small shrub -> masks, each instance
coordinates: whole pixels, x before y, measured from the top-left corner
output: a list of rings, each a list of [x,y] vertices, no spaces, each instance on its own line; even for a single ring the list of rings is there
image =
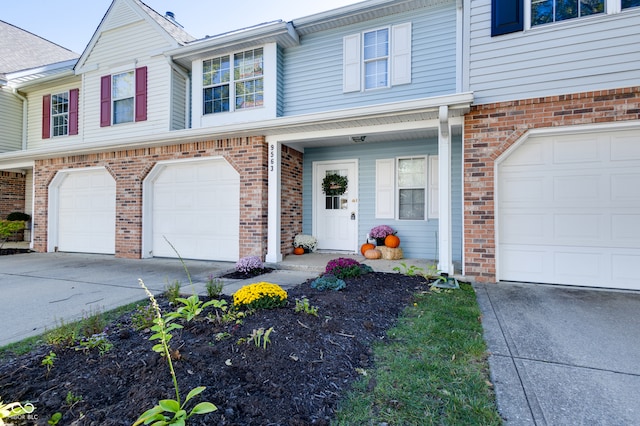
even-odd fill
[[[219,297],[222,293],[224,285],[223,281],[217,278],[210,274],[207,281],[206,286],[206,291],[209,298],[215,298]]]
[[[341,279],[353,278],[368,273],[373,272],[372,268],[366,264],[362,264],[355,260],[350,258],[338,258],[330,260],[328,263],[325,270],[325,274],[335,275],[337,277]]]
[[[176,300],[176,299],[180,297],[181,283],[179,280],[173,280],[175,281],[171,284],[168,283],[165,288],[165,292],[164,294],[167,299],[171,304],[175,304]]]
[[[45,342],[55,347],[66,348],[72,347],[75,343],[78,337],[76,326],[73,324],[65,323],[63,319],[60,319],[59,326],[50,331],[47,332],[44,337]]]
[[[13,212],[8,215],[6,220],[11,221],[18,221],[27,222],[27,221],[31,220],[31,216],[29,214],[21,212]]]
[[[309,299],[305,297],[301,299],[296,299],[296,305],[294,309],[295,313],[303,312],[310,315],[318,316],[318,306],[311,306]]]
[[[236,264],[236,271],[243,273],[250,274],[259,272],[264,268],[264,264],[258,256],[249,256],[240,259]]]
[[[54,365],[57,356],[54,351],[50,351],[48,355],[47,354],[41,362],[41,365],[46,366],[47,370],[47,374],[50,372]]]
[[[326,274],[321,276],[314,280],[311,284],[311,288],[313,288],[321,291],[327,289],[336,291],[341,290],[346,287],[345,281],[331,274]]]
[[[108,340],[106,333],[99,333],[91,336],[83,338],[75,349],[77,351],[82,351],[86,353],[93,349],[97,349],[101,357],[113,348],[113,344]]]
[[[88,338],[97,334],[102,333],[107,325],[107,322],[102,313],[98,308],[96,311],[83,312],[83,318],[80,323],[80,335]]]
[[[258,282],[243,287],[233,294],[234,306],[253,309],[269,309],[284,306],[287,301],[287,292],[278,285],[266,282]]]

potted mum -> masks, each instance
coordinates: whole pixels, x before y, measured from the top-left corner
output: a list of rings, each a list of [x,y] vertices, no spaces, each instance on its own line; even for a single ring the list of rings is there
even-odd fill
[[[394,229],[387,225],[378,225],[371,229],[369,234],[371,238],[375,238],[378,246],[384,246],[384,241],[387,236],[395,234],[396,232]]]
[[[306,253],[312,252],[316,250],[317,244],[317,239],[311,235],[299,234],[294,237],[294,249],[299,247],[304,249]]]

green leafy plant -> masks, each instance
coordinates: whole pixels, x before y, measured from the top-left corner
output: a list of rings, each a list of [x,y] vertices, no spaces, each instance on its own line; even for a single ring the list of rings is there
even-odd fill
[[[179,324],[165,322],[160,309],[155,298],[140,278],[139,282],[149,298],[156,314],[152,330],[156,333],[148,338],[152,341],[158,340],[160,342],[153,346],[154,351],[161,354],[167,360],[175,391],[176,399],[168,399],[160,400],[157,405],[141,414],[133,425],[134,426],[151,423],[155,426],[161,426],[173,424],[180,425],[185,425],[187,420],[194,415],[200,415],[216,411],[217,407],[213,404],[209,402],[202,402],[197,404],[187,413],[186,406],[191,399],[204,391],[206,387],[202,386],[192,389],[188,394],[183,403],[182,402],[175,372],[171,358],[169,343],[171,339],[170,332],[181,327]]]
[[[12,235],[17,232],[23,230],[25,227],[25,223],[26,222],[22,221],[0,220],[0,250],[4,244],[8,239]]]
[[[411,276],[423,275],[424,271],[424,269],[416,266],[414,265],[407,266],[405,262],[401,262],[399,266],[394,267],[393,270],[404,275]]]
[[[155,313],[152,305],[148,304],[143,306],[138,306],[134,312],[131,317],[131,321],[132,325],[135,330],[143,330],[149,328],[154,325]]]
[[[62,413],[58,412],[55,412],[47,422],[47,424],[54,426],[57,425],[62,418]]]
[[[332,274],[326,274],[317,278],[311,282],[310,287],[321,291],[328,289],[336,291],[341,290],[346,287],[346,282]]]
[[[270,338],[270,334],[274,331],[274,327],[270,327],[270,328],[266,330],[263,328],[253,329],[252,334],[247,337],[246,342],[253,342],[256,347],[261,347],[266,350],[268,344],[271,343]]]
[[[48,355],[47,354],[41,362],[41,365],[46,366],[47,370],[47,374],[50,372],[54,365],[57,356],[55,352],[51,351],[50,351]]]
[[[311,306],[310,303],[309,299],[305,297],[301,298],[303,299],[296,299],[296,304],[294,310],[296,313],[301,312],[303,312],[310,315],[317,316],[318,316],[318,307],[316,306]]]
[[[219,297],[222,293],[224,287],[224,283],[221,279],[217,278],[210,274],[208,278],[205,286],[208,297],[213,298]]]
[[[86,353],[93,349],[98,349],[100,357],[102,356],[112,349],[113,345],[108,339],[106,333],[98,333],[86,338],[81,339],[78,344],[75,348],[76,351],[82,351]]]
[[[438,269],[436,264],[430,264],[427,268],[422,275],[427,279],[430,280],[435,280],[441,277],[442,272]]]
[[[55,347],[65,348],[69,348],[73,346],[78,338],[78,334],[76,325],[69,323],[65,323],[63,319],[60,319],[58,326],[45,334],[44,338],[45,342]]]
[[[69,407],[71,407],[80,402],[83,401],[83,397],[80,395],[75,395],[72,391],[68,391],[66,396],[65,399],[65,404]]]
[[[87,312],[83,312],[83,318],[80,322],[79,327],[79,334],[85,337],[89,337],[103,332],[107,325],[107,321],[99,308],[94,311],[90,310]]]
[[[164,295],[170,303],[174,304],[179,297],[180,297],[181,283],[179,280],[174,280],[173,283],[168,283],[165,287],[165,291]]]
[[[166,316],[168,320],[184,319],[189,322],[196,318],[207,307],[212,306],[220,308],[228,303],[224,300],[219,300],[215,299],[205,302],[200,301],[198,295],[194,293],[193,295],[188,298],[176,298],[175,301],[183,304],[176,311],[168,313]]]

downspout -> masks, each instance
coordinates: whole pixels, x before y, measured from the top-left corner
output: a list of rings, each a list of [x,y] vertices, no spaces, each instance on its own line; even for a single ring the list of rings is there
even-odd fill
[[[185,128],[191,128],[190,120],[191,100],[191,78],[188,72],[187,72],[181,67],[174,63],[172,59],[167,56],[166,58],[172,70],[174,70],[180,74],[184,79],[185,77],[186,85],[185,91],[187,96],[185,108]]]
[[[27,150],[27,119],[28,109],[27,98],[18,93],[17,88],[12,88],[12,92],[16,97],[22,101],[23,108],[22,127],[22,150]]]

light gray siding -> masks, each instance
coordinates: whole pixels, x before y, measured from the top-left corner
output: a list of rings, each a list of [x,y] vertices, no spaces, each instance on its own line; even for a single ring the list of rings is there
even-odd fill
[[[638,68],[640,61],[640,9],[630,9],[617,14],[592,16],[535,27],[529,30],[495,37],[491,37],[491,0],[475,0],[470,2],[470,40],[469,89],[474,92],[475,102],[479,104],[510,100],[634,86],[638,84]]]
[[[22,114],[23,110],[22,101],[12,94],[9,88],[0,88],[0,115],[2,118],[2,123],[0,126],[0,152],[16,151],[22,149]]]
[[[359,159],[359,186],[358,190],[359,208],[358,238],[361,243],[365,242],[366,235],[375,225],[386,224],[395,229],[401,240],[401,247],[406,258],[415,258],[438,259],[437,242],[438,220],[416,221],[375,218],[375,168],[377,159],[381,159],[417,155],[437,155],[437,139],[402,142],[353,145],[325,148],[305,148],[303,174],[303,233],[312,235],[312,165],[314,161],[322,161],[346,159]],[[452,145],[452,233],[453,261],[462,261],[462,145],[460,136],[453,136]]]
[[[313,34],[302,38],[299,46],[284,50],[284,116],[293,115],[428,97],[456,93],[456,16],[455,3],[446,4],[430,7],[407,13],[394,15],[343,28],[339,30]],[[412,22],[412,84],[399,85],[386,89],[380,89],[363,92],[343,93],[343,36],[392,25],[402,24],[406,22]]]
[[[178,130],[186,128],[186,108],[187,102],[186,98],[187,94],[186,79],[176,71],[172,69],[172,100],[171,98],[172,105],[171,130]]]

